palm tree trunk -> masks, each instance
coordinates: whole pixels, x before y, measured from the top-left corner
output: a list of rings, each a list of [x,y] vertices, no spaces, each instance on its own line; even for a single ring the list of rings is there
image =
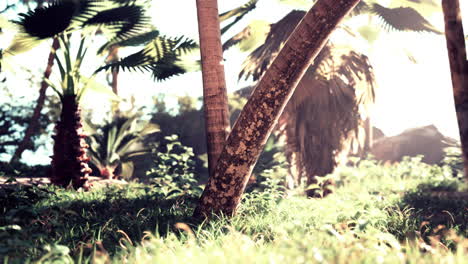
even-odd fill
[[[442,6],[444,15],[445,31],[452,81],[455,106],[457,117],[462,148],[462,152],[464,163],[464,171],[465,179],[468,180],[468,63],[466,59],[466,49],[463,30],[461,14],[458,0],[442,0]]]
[[[318,0],[296,27],[271,65],[259,82],[257,87],[242,111],[227,141],[213,174],[209,179],[198,205],[194,213],[194,217],[208,217],[210,213],[223,214],[230,217],[235,214],[246,185],[255,164],[266,142],[277,122],[285,106],[306,70],[325,44],[329,36],[339,23],[360,0]]]
[[[45,102],[47,88],[49,86],[45,80],[49,78],[51,74],[54,63],[54,56],[56,51],[59,47],[59,42],[57,38],[54,38],[51,50],[49,54],[47,65],[46,69],[44,73],[44,79],[41,83],[41,86],[39,92],[39,96],[31,118],[22,140],[19,144],[15,152],[10,161],[10,163],[17,163],[21,158],[22,154],[28,147],[31,143],[32,136],[36,133],[38,129],[40,116]]]
[[[107,58],[106,63],[108,63],[117,62],[119,58],[118,54],[119,48],[116,44],[109,49],[109,54]],[[119,73],[118,70],[113,70],[111,73],[111,82],[110,84],[113,92],[117,95],[119,94],[118,87],[118,77]],[[120,114],[119,103],[120,102],[112,102],[112,111],[115,115],[119,115]]]
[[[369,154],[372,147],[373,139],[373,130],[372,121],[370,117],[369,116],[365,119],[364,124],[365,136],[364,140],[363,155],[364,157],[368,155]]]
[[[202,66],[204,109],[205,115],[205,123],[207,138],[208,168],[211,176],[215,167],[219,156],[223,148],[230,129],[226,88],[220,34],[220,24],[218,14],[217,0],[197,0],[197,10],[201,57]]]
[[[71,183],[76,190],[81,187],[88,188],[87,183],[87,179],[91,170],[87,164],[89,159],[86,155],[86,149],[88,146],[84,140],[85,136],[82,131],[82,126],[79,107],[76,99],[76,95],[64,95],[62,99],[62,109],[60,119],[57,123],[56,128],[56,134],[54,137],[54,146],[52,160],[51,182],[56,185],[66,187]]]

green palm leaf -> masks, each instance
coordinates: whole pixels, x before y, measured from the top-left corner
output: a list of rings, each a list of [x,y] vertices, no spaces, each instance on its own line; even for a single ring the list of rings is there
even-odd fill
[[[225,26],[221,29],[221,34],[223,34],[227,31],[239,21],[248,13],[254,9],[256,8],[256,3],[257,5],[258,0],[250,0],[250,1],[243,5],[239,7],[223,13],[219,15],[220,22],[226,21],[227,20],[233,17],[235,17],[235,18],[232,22]]]
[[[138,46],[145,45],[159,36],[160,34],[158,30],[155,29],[148,32],[136,35],[120,41],[115,42],[108,42],[101,47],[98,51],[98,54],[100,54],[110,47],[110,46],[115,45],[121,47],[134,47]]]
[[[128,38],[141,33],[144,30],[148,28],[150,21],[149,17],[142,15],[144,12],[143,7],[135,5],[126,5],[114,8],[98,12],[98,13],[87,20],[83,24],[83,26],[94,25],[105,26],[105,28],[111,31],[115,35],[109,42],[121,41]]]
[[[198,47],[196,43],[192,40],[181,37],[172,39],[161,36],[152,41],[145,47],[141,50],[117,61],[100,67],[96,72],[109,69],[113,71],[127,70],[131,71],[136,70],[143,72],[147,71],[152,73],[152,77],[157,80],[164,80],[172,76],[185,73],[185,69],[179,65],[175,64],[179,61],[177,57],[190,51]]]

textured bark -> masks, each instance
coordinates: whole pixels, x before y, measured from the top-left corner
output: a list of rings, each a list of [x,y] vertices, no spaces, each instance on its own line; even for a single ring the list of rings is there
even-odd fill
[[[461,14],[458,0],[442,0],[442,6],[444,15],[445,29],[445,33],[449,58],[454,98],[456,111],[458,122],[462,148],[462,153],[464,161],[464,171],[465,179],[468,180],[468,64],[466,54],[466,49]]]
[[[218,12],[217,0],[197,0],[197,10],[201,57],[203,82],[203,95],[204,101],[205,121],[207,140],[208,166],[211,177],[219,156],[223,148],[230,129],[228,109],[226,85],[225,80],[220,32],[220,26]]]
[[[88,189],[87,183],[88,177],[91,170],[86,163],[90,160],[86,155],[86,149],[88,146],[84,141],[85,136],[82,131],[82,126],[79,107],[76,99],[76,95],[64,95],[62,99],[62,110],[60,118],[56,126],[56,134],[54,137],[54,143],[52,161],[52,168],[50,177],[53,184],[66,187],[71,183],[75,189],[82,187]]]
[[[278,120],[285,106],[309,65],[325,44],[329,36],[339,23],[360,0],[319,0],[304,17],[295,29],[269,68],[259,82],[257,87],[242,111],[227,141],[213,174],[210,178],[200,199],[199,204],[194,213],[197,218],[206,217],[213,213],[217,214],[221,213],[228,216],[234,215],[240,202],[241,196],[255,164],[266,142]]]
[[[59,47],[59,42],[57,38],[54,38],[51,50],[49,54],[47,65],[46,69],[44,73],[44,79],[41,83],[41,86],[39,92],[39,96],[31,118],[22,141],[19,144],[15,152],[10,161],[10,163],[17,163],[21,158],[22,154],[31,144],[31,140],[32,136],[36,133],[38,129],[41,112],[44,106],[46,95],[46,91],[49,86],[45,80],[49,78],[51,74],[54,63],[54,55],[56,51]]]

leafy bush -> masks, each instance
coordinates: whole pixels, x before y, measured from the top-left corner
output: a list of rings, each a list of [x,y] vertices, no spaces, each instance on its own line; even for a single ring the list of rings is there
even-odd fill
[[[445,149],[444,148],[445,155],[446,154],[443,160],[441,165],[449,167],[452,171],[452,175],[455,177],[459,178],[463,178],[463,171],[464,169],[463,164],[463,160],[462,156],[461,149],[460,147],[449,147]]]
[[[177,135],[166,136],[158,145],[153,148],[152,154],[154,165],[147,173],[151,183],[165,196],[168,198],[182,194],[197,195],[201,194],[201,188],[199,187],[194,175],[195,169],[195,157],[192,148],[184,146],[178,141]]]

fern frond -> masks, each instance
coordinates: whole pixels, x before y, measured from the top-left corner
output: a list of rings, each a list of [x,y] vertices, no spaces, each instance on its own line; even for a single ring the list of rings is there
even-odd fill
[[[439,34],[443,34],[438,30],[419,13],[414,9],[410,7],[387,8],[375,3],[371,7],[371,12],[381,18],[384,24],[384,28],[388,29],[392,29],[400,31],[430,32]]]

